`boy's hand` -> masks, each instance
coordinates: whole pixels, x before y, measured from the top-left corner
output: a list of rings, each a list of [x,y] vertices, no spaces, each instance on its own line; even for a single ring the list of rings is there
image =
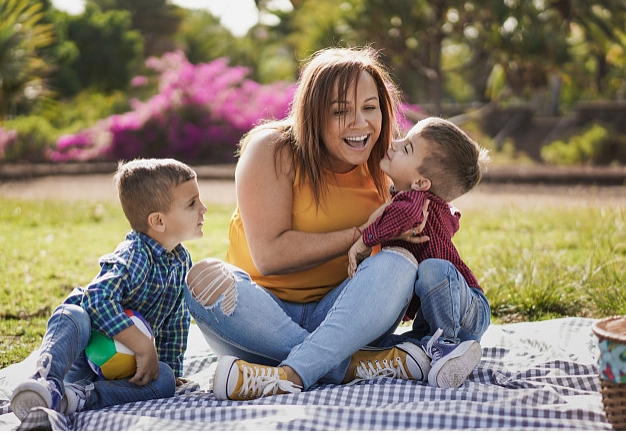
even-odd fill
[[[189,379],[180,377],[176,377],[175,379],[176,383],[176,387],[178,387],[185,384],[189,383],[192,381]]]
[[[371,254],[372,249],[366,246],[363,242],[362,237],[359,237],[357,241],[353,245],[350,249],[348,253],[348,259],[349,263],[348,268],[348,274],[350,278],[353,278],[356,272],[357,266],[361,262]]]
[[[135,352],[135,356],[137,368],[135,375],[130,378],[128,382],[141,386],[145,385],[154,380],[158,379],[159,373],[158,355],[156,349],[152,340],[142,333],[137,326],[132,325],[119,333],[113,337],[130,349]]]
[[[151,343],[151,349],[145,349],[148,351],[140,353],[136,352],[135,356],[136,360],[137,368],[135,375],[129,379],[130,383],[142,386],[146,385],[150,382],[159,378],[159,371],[158,356],[155,347]]]

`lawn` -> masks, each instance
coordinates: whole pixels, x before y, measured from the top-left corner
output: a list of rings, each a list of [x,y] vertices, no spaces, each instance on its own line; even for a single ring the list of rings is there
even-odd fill
[[[619,207],[604,208],[574,207],[566,209],[551,207],[523,213],[512,207],[473,209],[464,212],[461,230],[454,239],[460,252],[483,286],[492,306],[493,322],[533,321],[560,317],[579,316],[598,318],[618,314],[626,314],[626,209]],[[0,199],[0,349],[0,369],[23,359],[39,344],[50,312],[74,287],[87,284],[98,272],[98,257],[114,250],[129,229],[117,202],[102,202],[32,201]],[[210,256],[224,258],[227,244],[228,222],[234,206],[211,205],[205,221],[205,238],[185,243],[195,260]]]

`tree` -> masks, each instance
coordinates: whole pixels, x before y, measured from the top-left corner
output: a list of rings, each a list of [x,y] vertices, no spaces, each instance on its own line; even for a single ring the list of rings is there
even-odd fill
[[[17,116],[17,105],[21,102],[37,98],[44,90],[44,76],[48,68],[45,61],[41,56],[40,50],[53,42],[52,24],[42,24],[43,12],[43,4],[38,2],[32,3],[28,0],[4,0],[0,5],[0,117],[4,120],[8,116]]]
[[[481,3],[501,4],[501,0],[476,0],[472,2],[457,0],[347,0],[339,3],[328,0],[292,0],[293,10],[289,16],[287,24],[289,31],[288,41],[301,58],[318,49],[333,45],[370,45],[380,50],[385,61],[391,68],[408,101],[423,104],[430,103],[432,113],[440,114],[444,95],[445,73],[442,60],[444,48],[452,42],[462,38],[464,30],[477,16],[476,10],[482,8]],[[258,0],[258,8],[267,8],[271,2],[267,0]]]
[[[106,92],[119,89],[125,89],[133,76],[137,74],[142,65],[143,59],[143,51],[142,38],[138,31],[132,29],[130,12],[121,10],[113,10],[106,12],[101,12],[97,9],[88,7],[84,14],[73,18],[68,27],[68,39],[74,42],[80,54],[75,60],[72,68],[81,84],[82,88],[92,87],[98,90]]]
[[[575,50],[584,52],[594,60],[592,74],[593,78],[592,82],[600,95],[609,94],[616,89],[611,89],[610,82],[605,80],[611,73],[611,68],[618,68],[622,73],[626,57],[624,46],[626,22],[626,2],[622,0],[553,0],[550,4],[551,8],[558,13],[563,31],[570,35]],[[618,84],[618,89],[623,88],[623,84]],[[623,73],[619,79],[623,83]]]
[[[124,10],[130,12],[132,21],[132,28],[138,30],[144,38],[144,54],[145,58],[150,56],[159,55],[176,49],[174,42],[174,37],[178,30],[183,18],[183,11],[179,8],[169,3],[169,0],[87,0],[89,4],[97,7],[102,11]]]

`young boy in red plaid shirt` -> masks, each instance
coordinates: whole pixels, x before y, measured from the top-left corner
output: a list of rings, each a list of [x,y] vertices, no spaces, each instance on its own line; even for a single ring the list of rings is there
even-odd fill
[[[455,125],[441,118],[431,117],[418,122],[402,140],[394,141],[380,164],[381,168],[393,181],[392,200],[373,223],[364,230],[349,252],[349,273],[351,277],[356,273],[358,262],[369,255],[374,245],[399,246],[410,251],[419,263],[413,298],[404,318],[413,320],[412,329],[404,334],[390,336],[386,342],[378,345],[391,346],[406,341],[420,344],[432,361],[428,377],[429,385],[452,388],[460,386],[481,360],[480,339],[490,324],[490,307],[482,289],[473,273],[461,258],[451,239],[459,228],[460,212],[450,203],[473,188],[480,182],[486,164],[489,160],[488,151],[482,148]],[[429,239],[425,242],[416,244],[397,239],[399,235],[422,224],[425,219],[422,235]]]

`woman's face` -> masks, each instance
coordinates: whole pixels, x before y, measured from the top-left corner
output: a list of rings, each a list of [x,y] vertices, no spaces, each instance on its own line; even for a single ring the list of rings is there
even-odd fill
[[[371,151],[378,139],[381,131],[382,115],[376,83],[369,73],[361,72],[356,89],[354,83],[348,88],[344,101],[339,99],[336,83],[331,104],[329,108],[330,113],[322,135],[323,140],[330,155],[333,172],[340,173],[348,172],[358,165],[364,164],[368,159]]]

